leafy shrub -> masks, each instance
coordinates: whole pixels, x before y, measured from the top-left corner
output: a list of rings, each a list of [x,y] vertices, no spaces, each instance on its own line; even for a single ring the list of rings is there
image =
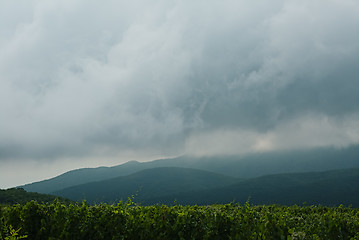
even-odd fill
[[[18,239],[22,236],[31,239],[167,239],[281,239],[289,240],[293,239],[359,239],[359,210],[354,208],[313,206],[300,207],[296,206],[287,207],[274,205],[266,206],[252,206],[248,203],[242,206],[237,204],[198,206],[186,206],[176,205],[171,207],[164,205],[141,206],[133,204],[130,200],[126,203],[121,202],[116,205],[103,204],[91,206],[86,203],[65,205],[57,201],[53,203],[42,204],[32,201],[24,205],[0,206],[0,239]]]

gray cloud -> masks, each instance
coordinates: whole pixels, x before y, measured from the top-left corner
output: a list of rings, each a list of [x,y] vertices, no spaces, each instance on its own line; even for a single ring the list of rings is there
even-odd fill
[[[229,155],[247,154],[253,152],[262,152],[311,148],[316,147],[325,147],[330,146],[340,148],[349,146],[359,141],[359,130],[357,126],[359,122],[359,115],[342,118],[338,121],[323,115],[315,115],[311,114],[302,116],[290,121],[284,122],[265,132],[238,128],[224,129],[218,129],[194,134],[187,139],[186,150],[188,154],[196,156]]]
[[[75,159],[117,157],[123,152],[144,155],[174,155],[186,152],[198,154],[194,149],[212,148],[215,143],[211,139],[217,138],[228,144],[217,149],[213,154],[232,152],[231,142],[241,145],[244,151],[256,151],[261,138],[272,150],[297,146],[308,147],[317,145],[321,138],[306,144],[314,125],[319,127],[325,118],[332,122],[349,122],[344,126],[328,124],[328,136],[324,128],[319,131],[323,139],[336,139],[325,144],[342,146],[359,142],[357,135],[359,88],[359,42],[359,4],[355,0],[333,1],[246,1],[134,1],[130,3],[123,1],[55,1],[47,2],[33,0],[23,5],[15,1],[0,3],[0,160],[25,159],[58,159],[71,157]],[[299,131],[308,133],[297,139],[295,126],[300,119],[304,120]],[[244,136],[253,139],[248,142],[240,141]],[[282,147],[281,141],[290,142]],[[338,131],[344,133],[338,139]]]

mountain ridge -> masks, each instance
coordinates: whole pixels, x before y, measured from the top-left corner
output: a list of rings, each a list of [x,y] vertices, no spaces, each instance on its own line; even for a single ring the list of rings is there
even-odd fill
[[[307,202],[308,204],[337,205],[341,204],[359,206],[359,168],[355,168],[320,172],[275,174],[249,179],[243,179],[233,178],[209,172],[194,169],[169,167],[147,169],[130,175],[108,180],[80,185],[61,190],[51,194],[79,201],[86,200],[91,203],[114,203],[120,200],[127,200],[128,197],[135,196],[135,201],[143,205],[158,204],[166,204],[170,205],[176,203],[180,204],[201,205],[220,203],[236,202],[243,203],[249,199],[253,204],[275,204],[292,205]]]
[[[185,192],[189,190],[193,190],[206,189],[217,186],[224,186],[237,181],[239,179],[211,172],[195,169],[172,167],[160,167],[156,168],[146,169],[126,176],[122,176],[111,179],[78,185],[50,193],[59,196],[65,196],[68,198],[78,201],[86,200],[93,203],[103,201],[108,203],[112,203],[120,200],[124,200],[133,195],[137,195],[137,198],[146,198],[154,195],[158,196],[167,195],[172,193]]]
[[[268,175],[251,179],[247,179],[221,188],[216,188],[208,190],[195,191],[159,198],[147,199],[147,204],[173,204],[174,200],[179,204],[194,204],[205,205],[210,204],[234,202],[244,203],[249,200],[253,204],[267,204],[300,205],[304,203],[311,205],[319,205],[338,206],[342,204],[348,206],[359,207],[359,168],[352,168],[348,169],[335,170],[320,172],[292,173]]]
[[[234,177],[247,178],[251,178],[271,174],[294,172],[324,171],[329,170],[359,167],[359,145],[354,145],[347,148],[341,149],[329,148],[331,147],[304,150],[262,153],[251,154],[243,156],[204,157],[198,158],[183,156],[175,158],[155,160],[148,162],[144,162],[130,161],[116,166],[110,167],[86,168],[73,170],[50,179],[20,186],[19,187],[31,192],[48,193],[61,190],[65,188],[95,181],[100,181],[116,177],[128,175],[146,169],[161,167],[180,167],[197,169],[214,172]]]

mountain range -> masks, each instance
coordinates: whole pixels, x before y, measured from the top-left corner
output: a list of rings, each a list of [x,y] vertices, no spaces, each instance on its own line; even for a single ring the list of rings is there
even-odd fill
[[[22,186],[26,191],[52,194],[78,201],[85,199],[89,202],[94,203],[106,202],[111,204],[135,195],[134,200],[143,204],[153,204],[157,203],[174,204],[175,201],[182,204],[205,204],[248,201],[257,204],[266,204],[273,203],[289,205],[306,203],[311,204],[334,205],[344,204],[359,207],[359,144],[344,149],[324,148],[283,152],[260,153],[241,156],[223,156],[198,158],[185,156],[169,159],[164,159],[141,163],[132,161],[112,167],[87,168],[70,171],[54,178]]]
[[[125,200],[130,196],[134,196],[134,201],[143,205],[154,204],[199,204],[204,205],[218,203],[238,202],[243,203],[249,200],[254,204],[277,204],[290,205],[308,203],[306,204],[337,205],[343,204],[359,207],[359,168],[318,172],[268,175],[251,179],[238,179],[200,170],[172,167],[163,167],[143,170],[127,176],[96,182],[79,185],[54,192],[52,194],[78,201],[85,200],[91,203],[115,203],[121,200]]]

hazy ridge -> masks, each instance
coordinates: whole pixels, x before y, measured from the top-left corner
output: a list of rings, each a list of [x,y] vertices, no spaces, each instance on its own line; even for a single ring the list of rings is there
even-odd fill
[[[301,204],[305,202],[312,204],[335,205],[342,204],[359,206],[359,172],[359,146],[355,145],[345,149],[323,148],[283,152],[260,153],[243,156],[237,156],[207,157],[197,158],[185,156],[171,159],[164,159],[141,163],[132,161],[112,167],[87,168],[70,171],[54,178],[22,186],[26,191],[52,194],[78,201],[85,199],[92,203],[106,202],[111,203],[121,200],[126,200],[129,196],[136,195],[136,201],[146,204],[164,203],[171,204],[175,201],[185,204],[200,204],[223,203],[234,201],[242,202],[250,198],[253,203],[264,204],[268,203],[289,204]]]
[[[323,171],[359,167],[359,145],[355,145],[344,149],[326,148],[320,148],[308,150],[289,151],[251,154],[244,156],[228,156],[206,157],[199,158],[184,156],[172,159],[164,159],[140,163],[141,162],[132,161],[113,167],[85,168],[70,171],[56,177],[47,180],[19,186],[30,192],[49,193],[73,186],[91,182],[104,180],[127,175],[146,169],[160,167],[178,167],[200,169],[234,177],[245,178],[251,178],[271,174],[275,174],[293,172],[300,172]]]
[[[337,205],[343,204],[359,207],[359,168],[336,170],[321,172],[278,174],[264,176],[251,179],[238,179],[200,170],[173,167],[148,169],[126,176],[98,182],[94,182],[76,186],[54,192],[52,194],[78,201],[86,200],[91,203],[115,203],[121,200],[126,201],[128,197],[134,196],[134,201],[145,205],[152,204],[198,204],[207,204],[235,202],[245,203],[248,199],[255,204],[279,204],[290,205],[308,203],[306,204]]]

